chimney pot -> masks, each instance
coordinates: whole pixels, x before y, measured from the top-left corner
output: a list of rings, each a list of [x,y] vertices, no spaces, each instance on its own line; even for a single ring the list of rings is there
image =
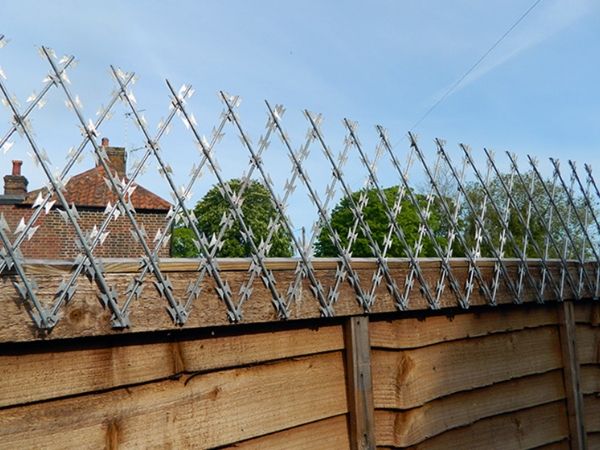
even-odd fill
[[[20,176],[21,174],[21,169],[23,162],[20,160],[13,160],[12,163],[13,164],[12,169],[12,175],[15,176]]]

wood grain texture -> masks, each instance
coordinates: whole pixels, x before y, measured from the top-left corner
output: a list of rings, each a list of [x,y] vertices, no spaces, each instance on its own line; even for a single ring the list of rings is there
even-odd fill
[[[73,260],[61,259],[28,259],[23,266],[28,273],[39,274],[52,274],[70,272],[73,267]],[[160,270],[166,272],[194,272],[198,270],[200,260],[193,258],[162,258],[159,263]],[[139,260],[134,258],[102,258],[106,273],[134,273],[139,271]],[[252,258],[217,258],[216,260],[221,270],[226,271],[240,271],[245,272],[249,270]],[[265,258],[265,264],[269,269],[277,271],[287,271],[295,269],[298,259],[294,258]],[[339,262],[339,258],[315,258],[312,262],[314,269],[334,269]],[[352,260],[352,267],[356,269],[372,269],[377,267],[375,258],[355,257]],[[439,258],[418,258],[422,268],[440,268]],[[388,258],[388,265],[391,269],[407,266],[408,258]],[[458,269],[468,268],[468,261],[463,258],[451,258],[452,266]],[[484,268],[494,267],[495,260],[491,258],[480,258],[477,263]],[[506,266],[515,266],[519,263],[517,259],[505,258]],[[532,259],[529,267],[538,267],[540,263]],[[577,265],[573,264],[573,270]]]
[[[420,407],[404,411],[388,410],[376,410],[376,444],[403,447],[417,444],[446,431],[472,424],[478,420],[553,402],[565,398],[561,370],[540,374],[500,383],[487,387],[458,393],[434,400]]]
[[[571,450],[570,444],[568,439],[562,439],[560,441],[539,446],[535,446],[535,450]],[[377,446],[376,449],[379,450],[394,450],[399,449],[402,447],[381,446]],[[592,448],[600,448],[597,444],[595,447],[589,447]],[[501,446],[499,450],[504,450]]]
[[[153,448],[161,447],[180,448],[221,446],[347,413],[343,358],[340,351],[280,362],[183,377],[93,395],[83,396],[0,410],[0,448],[101,448],[109,444],[124,448]]]
[[[600,432],[598,433],[588,433],[588,445],[590,449],[600,449]]]
[[[470,426],[457,429],[444,433],[410,448],[417,449],[437,449],[444,450],[452,448],[459,449],[527,449],[555,443],[568,438],[568,426],[562,401],[549,404],[540,406],[479,421]]]
[[[558,324],[556,312],[553,308],[534,306],[520,306],[515,308],[505,309],[488,309],[478,312],[465,312],[450,316],[440,315],[428,316],[421,318],[401,318],[389,321],[373,320],[370,324],[370,338],[372,347],[377,348],[402,349],[416,348],[439,343],[472,337],[484,336],[490,334],[532,328],[547,325]]]
[[[348,428],[346,415],[341,415],[275,433],[247,441],[237,443],[232,446],[227,448],[231,449],[250,450],[254,449],[259,450],[278,450],[283,449],[306,450],[322,449],[333,450],[346,450],[350,448]]]
[[[564,439],[558,442],[547,444],[536,447],[536,450],[571,450],[571,447],[568,439]]]
[[[399,351],[376,350],[372,351],[374,400],[376,408],[390,408],[407,409],[422,405],[438,397],[528,375],[545,372],[562,367],[562,361],[557,328],[551,326],[439,344],[418,349]]]
[[[581,388],[580,369],[576,340],[574,310],[572,302],[563,302],[557,305],[559,323],[561,351],[563,360],[563,371],[571,444],[572,448],[583,450],[587,448],[586,437],[583,418],[583,401]]]
[[[600,399],[595,395],[585,395],[583,403],[584,403],[584,414],[585,428],[588,433],[600,433]]]
[[[596,301],[588,300],[586,301],[578,301],[574,304],[575,308],[575,319],[576,323],[582,323],[594,326],[600,326],[600,302]]]
[[[350,317],[344,325],[344,329],[346,348],[346,365],[347,393],[349,409],[349,426],[351,449],[356,450],[369,450],[375,446],[374,413],[371,366],[369,332],[369,320],[367,316]]]
[[[584,365],[580,367],[581,373],[581,378],[582,394],[600,394],[600,365]]]
[[[580,364],[596,364],[600,363],[600,328],[582,324],[577,324],[575,330],[575,337],[577,344],[578,355]]]
[[[78,281],[78,288],[70,302],[60,310],[61,319],[50,334],[44,334],[35,328],[14,286],[17,276],[4,274],[0,279],[0,296],[2,303],[0,314],[3,326],[0,330],[0,343],[120,334],[175,329],[174,325],[165,310],[167,304],[156,289],[152,275],[145,279],[140,297],[131,304],[131,327],[125,330],[112,330],[109,311],[104,309],[98,299],[98,286],[82,275]],[[202,293],[195,302],[184,328],[197,328],[230,325],[225,307],[218,297],[214,280],[208,275],[202,283]],[[34,276],[40,288],[38,295],[43,304],[52,301],[59,286],[72,268],[68,262],[29,262],[26,266],[27,272]],[[245,303],[243,310],[243,323],[278,322],[277,314],[272,304],[270,291],[257,279],[251,298]],[[172,282],[174,299],[185,302],[189,284],[197,279],[198,261],[165,260],[160,263]],[[138,267],[138,261],[106,261],[106,281],[119,293],[120,302]],[[291,320],[321,317],[319,307],[307,279],[302,282],[299,300],[290,305],[289,316]],[[230,284],[235,294],[248,277],[249,259],[220,261],[222,278]],[[364,313],[357,300],[353,287],[346,281],[341,286],[339,300],[334,306],[335,314],[340,317],[360,315]],[[271,259],[266,264],[272,269],[277,283],[284,292],[293,280],[297,261],[293,259]],[[314,260],[316,276],[326,290],[333,285],[337,266],[336,259]],[[397,308],[384,283],[375,290],[376,300],[372,309],[372,313],[395,312]],[[362,282],[369,284],[377,266],[374,259],[357,259],[351,262]],[[423,258],[420,262],[424,278],[433,287],[440,274],[440,260]],[[390,275],[402,286],[410,269],[406,259],[389,259]],[[417,284],[409,296],[409,310],[426,311],[429,307]],[[467,276],[468,265],[464,259],[452,259],[451,265],[459,283],[463,284]],[[442,308],[456,308],[459,302],[450,289],[446,289],[440,300]],[[482,275],[490,283],[493,277],[493,260],[478,260]],[[502,282],[497,297],[498,304],[512,304],[514,299]],[[471,306],[486,305],[486,300],[476,289],[471,298]],[[507,271],[515,277],[519,268],[516,260],[506,260]],[[535,302],[535,297],[532,288],[525,285],[524,302]],[[539,262],[531,261],[530,266],[535,275],[539,273]],[[551,269],[558,273],[559,265],[551,261]],[[571,268],[576,273],[576,265]],[[572,298],[568,291],[566,297]]]
[[[121,345],[115,340],[110,346],[56,351],[39,351],[31,353],[0,355],[0,407],[102,390],[157,380],[186,373],[219,369],[344,349],[342,327],[337,325],[323,327],[295,329],[228,336],[213,336],[196,339],[171,339],[165,342],[147,344]]]

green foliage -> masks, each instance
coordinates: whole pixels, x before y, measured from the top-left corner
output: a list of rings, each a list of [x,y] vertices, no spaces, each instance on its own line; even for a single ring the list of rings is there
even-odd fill
[[[559,212],[552,209],[549,199],[540,181],[531,172],[523,174],[523,183],[515,177],[513,181],[512,196],[521,218],[511,205],[508,225],[518,248],[522,250],[527,239],[527,258],[540,258],[548,242],[546,227],[552,210],[550,233],[557,245],[548,245],[550,258],[556,258],[562,253],[566,235],[561,219],[566,223],[576,245],[567,244],[567,258],[573,258],[584,250],[586,258],[592,256],[589,244],[583,247],[584,236],[571,208],[567,194],[562,187],[557,186],[554,199]],[[257,181],[252,181],[244,193],[242,209],[246,223],[252,228],[257,243],[267,237],[269,219],[276,217],[276,209],[272,206],[267,189]],[[209,238],[219,232],[221,218],[230,208],[217,187],[212,187],[194,209],[200,230]],[[499,178],[492,178],[489,183],[489,189],[492,199],[500,210],[500,216],[487,198],[484,225],[496,250],[500,245],[502,230],[501,217],[508,200],[502,182],[508,186],[511,176],[504,174]],[[363,216],[371,230],[373,236],[381,250],[390,227],[384,207],[375,190],[362,190],[351,195],[357,205],[361,196],[366,194],[367,202],[363,210]],[[331,225],[340,237],[342,247],[346,247],[355,219],[350,207],[349,198],[344,197],[331,212]],[[405,194],[397,221],[405,236],[408,245],[413,249],[418,236],[421,222],[417,211]],[[233,225],[225,234],[223,247],[217,256],[228,257],[245,257],[251,254],[249,246],[243,241],[238,222],[234,221]],[[193,232],[185,227],[179,226],[174,229],[172,240],[172,255],[178,257],[194,257],[199,255],[195,245]],[[434,198],[428,223],[434,234],[436,240],[444,250],[447,244],[449,223],[438,198]],[[476,223],[474,215],[463,199],[458,220],[459,230],[471,251],[475,243]],[[271,250],[268,256],[290,257],[293,253],[291,238],[282,227],[273,237]],[[315,254],[319,257],[333,257],[338,255],[327,227],[322,227],[315,244]],[[354,257],[374,257],[367,239],[358,226],[356,240],[350,249]],[[479,183],[471,182],[464,187],[479,216],[484,198],[484,191]],[[387,252],[388,257],[407,257],[406,252],[396,234],[392,233],[391,245]],[[422,249],[418,256],[425,257],[435,256],[434,245],[425,233]],[[388,205],[392,209],[399,192],[399,186],[383,189]],[[505,257],[517,257],[517,252],[508,237],[503,249]],[[480,253],[484,258],[493,256],[490,243],[482,239]],[[576,210],[580,218],[585,217],[585,204],[580,196],[574,200]],[[464,256],[464,249],[457,240],[454,240],[453,256]],[[531,208],[527,191],[533,186],[533,196],[539,215]],[[425,195],[414,193],[423,211],[427,203]],[[590,217],[589,222],[591,239],[598,240],[598,234]],[[240,186],[240,180],[229,180],[232,191],[238,193]],[[521,219],[525,220],[530,213],[529,234]],[[546,181],[547,189],[552,191],[552,181]],[[452,201],[448,200],[449,210],[455,210]],[[594,204],[594,212],[599,218],[598,206]],[[534,239],[539,251],[531,244]],[[455,194],[448,192],[448,199]]]
[[[173,229],[171,240],[171,256],[182,258],[198,257],[198,251],[194,243],[194,234],[191,229],[184,227],[177,227]]]
[[[562,251],[566,234],[560,219],[564,220],[576,246],[567,245],[567,258],[574,258],[576,252],[580,252],[584,236],[573,212],[569,213],[570,206],[567,194],[558,184],[553,198],[559,213],[553,209],[548,196],[539,180],[532,172],[523,174],[523,183],[515,176],[511,193],[520,216],[511,204],[508,226],[521,253],[527,238],[527,256],[531,258],[541,258],[548,240],[548,257],[557,258]],[[485,213],[485,226],[495,248],[499,248],[502,229],[501,216],[496,212],[488,198]],[[497,176],[488,183],[491,197],[502,213],[508,200],[501,179],[508,188],[511,176],[503,173],[500,180]],[[471,211],[464,204],[462,218],[465,225],[464,233],[471,246],[474,241],[476,222]],[[473,204],[480,212],[484,193],[479,183],[470,183],[465,187]],[[527,233],[525,226],[530,203],[528,193],[533,185],[532,196],[535,201],[535,207],[532,211]],[[515,247],[507,237],[504,252],[505,257],[517,257]],[[582,219],[585,215],[583,198],[575,198],[576,211]],[[488,242],[484,239],[481,244],[481,254],[485,257],[493,256]],[[558,248],[551,245],[546,228],[550,222],[550,234],[556,243]],[[546,180],[545,184],[550,192],[552,191],[552,180]],[[540,252],[532,242],[532,237]],[[537,209],[541,217],[535,213]],[[552,212],[552,220],[549,219]]]
[[[363,211],[363,215],[371,230],[374,239],[382,250],[384,240],[390,228],[384,206],[380,201],[376,190],[366,190],[368,201]],[[332,229],[336,230],[344,247],[348,244],[348,233],[351,229],[355,219],[350,207],[349,197],[345,197],[336,205],[331,214]],[[418,235],[420,219],[416,209],[405,194],[402,201],[402,208],[397,220],[400,227],[404,232],[407,243],[413,248]],[[432,206],[429,224],[441,246],[445,246],[448,224],[443,218],[443,211],[437,201]],[[327,228],[323,227],[317,239],[315,246],[315,254],[322,257],[338,255]],[[358,236],[351,249],[352,255],[356,257],[370,257],[374,256],[368,245],[368,240],[358,227]],[[387,256],[394,257],[404,257],[406,253],[397,236],[393,234],[392,244],[387,252]],[[392,208],[398,195],[399,188],[396,186],[384,189],[384,192],[388,206]],[[423,248],[419,256],[435,256],[433,244],[426,234],[423,240]],[[423,211],[426,206],[426,196],[419,194],[415,195]],[[352,194],[353,201],[358,204],[362,190]]]
[[[275,218],[276,210],[271,203],[269,191],[260,182],[252,180],[244,192],[242,208],[245,223],[250,227],[255,237],[256,244],[267,237],[269,220]],[[198,228],[210,239],[213,234],[218,235],[223,215],[230,210],[228,203],[221,193],[217,186],[213,186],[195,206],[194,213],[198,220]],[[250,246],[243,240],[238,220],[234,220],[233,224],[224,235],[223,246],[216,255],[220,257],[246,257],[251,255]],[[174,257],[200,256],[195,246],[193,232],[185,227],[175,228],[172,250]],[[292,257],[292,239],[282,226],[272,239],[272,246],[268,255],[274,257]],[[239,192],[241,184],[240,180],[234,179],[227,182],[231,189],[235,193]]]

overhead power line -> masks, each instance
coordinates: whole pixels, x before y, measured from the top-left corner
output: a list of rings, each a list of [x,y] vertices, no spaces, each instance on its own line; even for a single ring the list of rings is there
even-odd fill
[[[536,0],[495,42],[455,83],[451,85],[449,89],[431,106],[411,128],[411,132],[422,123],[446,98],[471,74],[484,60],[521,22],[528,16],[533,9],[535,9],[542,0]]]

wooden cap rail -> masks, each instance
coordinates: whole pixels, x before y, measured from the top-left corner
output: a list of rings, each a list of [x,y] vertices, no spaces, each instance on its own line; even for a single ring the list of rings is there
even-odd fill
[[[166,304],[150,278],[145,280],[140,298],[131,305],[131,326],[118,331],[111,327],[111,313],[101,305],[98,286],[82,274],[78,282],[78,288],[72,299],[61,310],[62,318],[51,332],[40,331],[33,325],[14,284],[16,275],[7,274],[0,277],[0,324],[0,342],[30,341],[165,330],[184,329],[230,325],[225,306],[218,296],[212,279],[206,276],[201,296],[196,299],[188,320],[184,326],[175,326],[165,310]],[[35,274],[39,284],[39,295],[51,302],[56,289],[73,268],[71,261],[28,261],[24,266],[27,273]],[[272,304],[270,292],[257,280],[252,296],[243,306],[242,324],[280,321]],[[160,261],[160,269],[169,275],[175,296],[184,296],[189,283],[196,278],[199,262],[191,259],[166,259]],[[119,291],[123,293],[139,268],[137,260],[105,259],[103,264],[107,281]],[[298,300],[290,306],[290,320],[320,318],[321,313],[308,281],[304,280]],[[221,272],[235,293],[246,279],[250,263],[250,259],[225,259],[218,261]],[[346,281],[340,288],[340,296],[333,309],[336,317],[362,316],[365,312],[356,300],[355,292]],[[274,272],[276,281],[282,287],[287,286],[293,279],[297,261],[293,259],[274,259],[266,259],[269,268]],[[314,259],[313,267],[325,290],[334,282],[338,259]],[[397,306],[383,283],[377,289],[372,314],[397,312]],[[362,280],[369,280],[377,268],[376,260],[355,258],[352,265]],[[410,268],[407,259],[388,259],[389,268],[399,286],[403,283]],[[433,285],[439,276],[441,264],[438,259],[423,259],[419,261],[425,277]],[[428,304],[416,285],[409,298],[408,311],[429,310]],[[464,283],[468,274],[468,261],[459,258],[451,260],[451,267],[459,282]],[[460,304],[451,289],[446,288],[441,300],[441,308],[457,308]],[[477,262],[483,275],[490,283],[493,276],[494,260],[481,259]],[[497,296],[498,304],[511,304],[514,300],[505,284],[501,282]],[[487,305],[484,297],[476,288],[471,297],[471,306]],[[511,275],[517,276],[519,261],[506,259],[506,265]],[[534,289],[525,284],[524,296],[525,302],[535,302]],[[529,270],[541,278],[540,262],[528,261]],[[559,276],[561,267],[559,261],[551,261],[547,264]],[[556,300],[551,289],[546,289],[545,300],[550,301]],[[576,298],[574,293],[565,288],[565,300]],[[577,275],[578,265],[573,261],[572,274]],[[584,298],[591,293],[583,292]]]

